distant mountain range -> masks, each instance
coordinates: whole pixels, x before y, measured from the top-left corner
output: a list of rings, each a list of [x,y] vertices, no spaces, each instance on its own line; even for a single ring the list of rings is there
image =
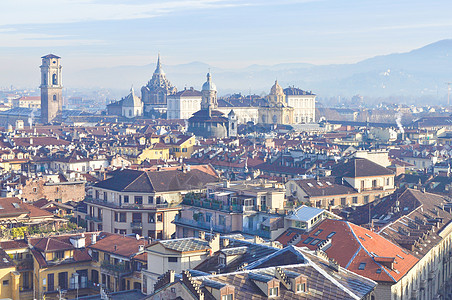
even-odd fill
[[[167,65],[165,60],[163,66],[169,80],[180,90],[192,86],[198,90],[205,80],[205,76],[210,67],[212,71],[213,80],[216,84],[220,95],[239,92],[246,95],[250,92],[259,94],[263,92],[268,93],[276,78],[284,88],[291,84],[305,90],[311,90],[321,97],[342,96],[348,97],[358,94],[368,97],[384,97],[393,96],[416,97],[424,96],[438,99],[437,95],[443,99],[447,93],[447,87],[446,82],[452,81],[452,39],[439,41],[409,52],[378,56],[352,64],[316,65],[305,63],[289,63],[274,65],[253,65],[240,69],[223,69],[200,62],[177,65]],[[142,66],[127,66],[87,70],[76,73],[65,73],[65,83],[73,87],[91,87],[118,88],[126,93],[132,84],[137,92],[151,78],[155,67],[155,63]]]

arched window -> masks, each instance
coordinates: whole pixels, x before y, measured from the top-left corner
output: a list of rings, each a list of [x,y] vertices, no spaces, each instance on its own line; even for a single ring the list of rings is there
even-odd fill
[[[277,116],[275,115],[274,114],[272,120],[274,124],[277,124]]]
[[[55,95],[53,95],[53,101],[57,101],[57,96]]]
[[[58,85],[57,75],[55,74],[53,74],[52,77],[52,84],[54,85]]]
[[[132,116],[132,110],[129,110],[129,116]]]

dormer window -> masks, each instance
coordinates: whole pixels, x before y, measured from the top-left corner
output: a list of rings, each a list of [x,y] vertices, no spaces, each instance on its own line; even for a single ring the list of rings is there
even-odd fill
[[[56,251],[55,253],[55,257],[56,259],[60,259],[64,258],[64,251]]]
[[[226,264],[226,260],[225,256],[221,255],[219,256],[218,257],[218,262],[220,266],[224,266]]]

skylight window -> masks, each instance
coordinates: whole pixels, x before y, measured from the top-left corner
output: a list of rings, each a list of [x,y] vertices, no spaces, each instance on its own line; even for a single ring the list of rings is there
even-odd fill
[[[324,185],[320,182],[318,182],[316,183],[320,186],[322,186]]]
[[[366,263],[360,263],[358,270],[359,269],[360,270],[364,270],[366,265]]]
[[[326,184],[330,186],[333,185],[328,181],[326,181]]]
[[[12,203],[12,205],[16,208],[20,208],[19,204],[17,203]]]
[[[320,229],[318,231],[314,233],[314,236],[317,236],[324,230]]]
[[[320,239],[316,239],[312,241],[311,244],[312,245],[316,245],[319,241],[320,243]]]
[[[377,274],[381,274],[382,270],[381,268],[378,268],[376,271]]]
[[[329,238],[333,237],[336,233],[337,232],[332,232],[326,237]]]
[[[308,182],[307,184],[309,187],[313,187],[313,185],[312,184]]]
[[[306,238],[306,240],[302,243],[304,244],[308,244],[314,239],[311,237],[310,237]]]

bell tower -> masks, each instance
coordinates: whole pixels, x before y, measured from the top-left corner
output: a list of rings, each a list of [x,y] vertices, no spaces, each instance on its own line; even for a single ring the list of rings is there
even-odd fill
[[[62,108],[62,75],[61,73],[62,67],[60,63],[60,57],[52,54],[47,55],[42,57],[41,72],[41,83],[40,87],[41,91],[41,119],[42,123],[46,124],[54,122],[61,122]]]

